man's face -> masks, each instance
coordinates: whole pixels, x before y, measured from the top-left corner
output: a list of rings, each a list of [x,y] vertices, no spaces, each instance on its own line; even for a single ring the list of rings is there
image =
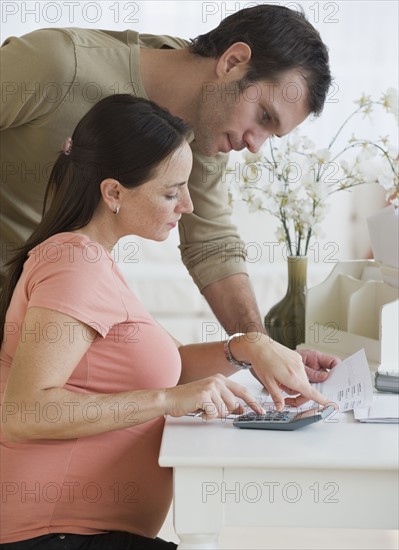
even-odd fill
[[[212,156],[219,152],[227,152],[246,148],[253,153],[257,152],[268,138],[273,135],[281,137],[289,133],[305,120],[309,114],[306,99],[306,85],[304,79],[295,69],[282,74],[278,83],[262,81],[251,84],[240,93],[237,81],[230,82],[226,79],[215,83],[204,84],[201,95],[198,99],[197,106],[191,122],[198,148],[203,155]]]

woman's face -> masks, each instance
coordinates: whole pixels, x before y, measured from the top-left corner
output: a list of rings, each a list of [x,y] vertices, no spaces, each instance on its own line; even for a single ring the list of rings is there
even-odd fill
[[[187,183],[192,167],[192,152],[188,144],[185,140],[182,146],[160,164],[153,178],[138,187],[131,189],[126,189],[118,216],[118,221],[123,227],[127,234],[134,234],[138,236],[156,241],[163,241],[169,236],[169,232],[176,226],[183,213],[190,213],[194,210],[188,189]]]

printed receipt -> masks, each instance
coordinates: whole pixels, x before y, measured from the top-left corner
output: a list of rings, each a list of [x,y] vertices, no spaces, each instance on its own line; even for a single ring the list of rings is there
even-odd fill
[[[331,401],[337,404],[340,412],[349,411],[358,408],[368,407],[372,404],[373,398],[373,390],[371,376],[369,367],[364,349],[362,349],[345,359],[331,370],[328,379],[321,383],[314,384],[312,385]]]

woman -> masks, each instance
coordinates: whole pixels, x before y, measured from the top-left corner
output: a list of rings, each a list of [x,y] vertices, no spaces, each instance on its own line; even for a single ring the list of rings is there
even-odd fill
[[[3,426],[2,467],[3,499],[2,540],[4,548],[81,549],[176,548],[173,544],[155,538],[165,518],[172,496],[171,471],[157,465],[164,415],[181,416],[202,409],[205,419],[245,410],[236,402],[239,397],[257,412],[264,411],[244,387],[224,377],[237,371],[225,357],[223,343],[180,346],[153,320],[131,292],[109,253],[118,240],[129,233],[162,242],[176,225],[182,214],[193,211],[187,185],[192,162],[191,151],[185,139],[187,128],[182,121],[148,101],[121,94],[100,101],[82,118],[53,168],[46,196],[51,202],[40,225],[13,260],[2,297],[1,329],[3,336],[1,359],[3,398]],[[300,395],[297,403],[311,398],[324,405],[328,400],[310,387],[299,355],[263,336],[249,333],[244,337],[230,339],[229,359],[252,364],[255,374],[261,374],[278,408],[284,404],[279,387],[286,387]]]

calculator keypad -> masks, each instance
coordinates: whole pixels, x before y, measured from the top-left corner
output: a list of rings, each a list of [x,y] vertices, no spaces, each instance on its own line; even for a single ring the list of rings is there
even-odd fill
[[[251,412],[240,416],[233,420],[233,426],[240,428],[246,428],[262,430],[280,430],[291,431],[304,426],[320,421],[333,412],[334,408],[332,405],[320,411],[317,409],[310,409],[301,413],[285,411],[270,410],[264,414],[258,414]]]
[[[239,418],[240,422],[251,421],[266,421],[271,422],[275,421],[280,422],[287,422],[292,419],[293,413],[285,411],[269,411],[264,414],[259,414],[252,412],[242,415]]]

